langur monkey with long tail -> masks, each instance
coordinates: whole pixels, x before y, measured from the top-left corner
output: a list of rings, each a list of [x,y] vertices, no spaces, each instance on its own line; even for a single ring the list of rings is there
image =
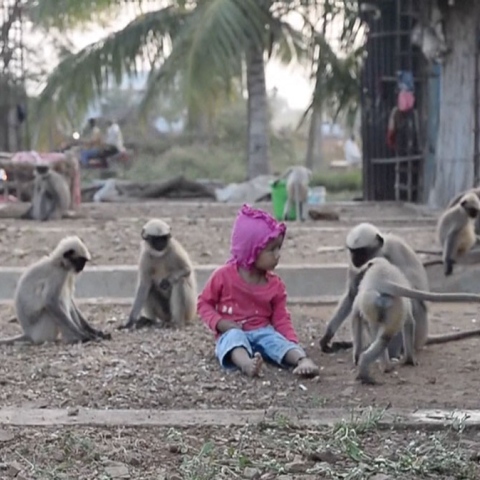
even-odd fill
[[[352,320],[353,348],[354,364],[359,366],[358,379],[363,383],[372,384],[376,383],[369,375],[369,365],[382,355],[385,372],[391,371],[392,367],[387,349],[392,339],[400,333],[403,337],[403,358],[405,365],[416,365],[415,330],[416,324],[412,308],[412,299],[431,301],[470,302],[480,302],[480,295],[470,294],[439,294],[412,289],[409,282],[403,273],[398,268],[383,257],[377,257],[367,262],[359,271],[357,280],[358,284],[358,291],[353,304],[351,316]],[[449,335],[449,340],[476,336],[480,336],[480,328],[472,331]],[[365,325],[373,343],[363,352],[363,329]],[[446,341],[444,337],[429,337],[426,344],[442,343]]]
[[[456,261],[461,257],[467,254],[477,242],[477,238],[475,230],[475,222],[479,216],[480,208],[480,201],[475,192],[471,191],[461,197],[458,203],[447,209],[440,217],[437,224],[437,233],[439,241],[442,247],[442,258],[444,266],[444,273],[447,277],[453,273],[453,267]]]
[[[110,339],[110,335],[94,328],[89,324],[76,305],[74,298],[74,288],[77,275],[84,269],[85,265],[91,258],[88,249],[78,236],[70,236],[62,239],[51,253],[28,267],[19,279],[14,298],[14,304],[17,318],[23,330],[23,334],[12,338],[0,339],[0,344],[10,344],[21,341],[36,344],[56,341],[60,332],[65,343],[85,342],[97,339]]]
[[[187,252],[176,238],[172,237],[170,225],[160,219],[151,219],[143,227],[141,233],[142,241],[138,272],[137,286],[133,305],[127,323],[119,328],[140,328],[144,326],[157,324],[157,319],[168,326],[181,327],[192,322],[196,314],[197,286],[193,266]],[[144,315],[139,317],[143,308]]]
[[[69,186],[64,176],[50,168],[50,165],[40,164],[35,166],[34,177],[34,184],[31,205],[21,218],[26,219],[31,219],[39,221],[57,220],[62,218],[67,212],[70,207],[71,199],[71,195]]]
[[[284,208],[283,219],[287,220],[291,210],[295,205],[296,219],[298,221],[305,221],[306,218],[305,211],[308,198],[308,191],[310,179],[312,175],[312,171],[304,166],[294,166],[287,169],[281,177],[282,178],[286,178],[287,198]]]
[[[383,234],[373,225],[369,223],[361,223],[356,226],[348,233],[346,243],[350,258],[347,274],[346,291],[340,300],[321,340],[320,345],[323,351],[328,353],[340,349],[352,348],[352,342],[330,342],[337,331],[351,312],[353,304],[358,292],[358,286],[360,278],[359,271],[367,262],[377,257],[383,257],[400,270],[408,281],[412,290],[426,292],[430,290],[427,276],[424,266],[412,248],[399,236],[392,234]],[[416,352],[426,345],[443,343],[472,337],[478,334],[476,330],[429,337],[428,313],[425,296],[416,296],[411,299],[413,317],[415,321],[414,344]],[[390,358],[399,358],[403,348],[403,336],[400,331],[391,341],[388,348]],[[465,298],[464,294],[440,294],[429,293],[429,300],[442,302],[462,301],[458,298]]]

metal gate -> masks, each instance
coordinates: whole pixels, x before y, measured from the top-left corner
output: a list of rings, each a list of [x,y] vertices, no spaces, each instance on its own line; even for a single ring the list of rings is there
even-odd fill
[[[361,78],[363,172],[364,200],[399,200],[415,202],[422,200],[423,176],[423,153],[425,122],[421,119],[426,118],[424,100],[426,96],[426,63],[419,49],[411,43],[410,36],[415,21],[412,15],[413,10],[417,12],[423,2],[416,2],[412,0],[373,0],[366,1],[360,0],[361,18],[368,26],[367,42],[366,46],[367,54]],[[387,134],[389,119],[397,102],[397,87],[398,73],[410,71],[413,76],[415,91],[415,109],[409,112],[395,112],[397,131],[394,148],[387,146]]]

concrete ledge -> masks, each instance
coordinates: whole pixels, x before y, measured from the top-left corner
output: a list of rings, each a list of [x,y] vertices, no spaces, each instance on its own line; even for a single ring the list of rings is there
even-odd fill
[[[293,299],[311,299],[317,302],[323,299],[341,296],[345,287],[347,264],[318,264],[316,265],[283,265],[277,268],[276,272],[282,277],[286,285],[289,296]],[[76,296],[80,299],[99,298],[122,299],[129,299],[133,297],[136,284],[136,266],[100,266],[87,268],[79,277],[76,287]],[[454,274],[450,277],[444,277],[442,265],[434,265],[427,268],[431,290],[438,292],[457,292],[480,293],[480,269],[473,266],[456,265]],[[0,267],[0,301],[11,300],[19,277],[23,271],[24,267]],[[213,265],[202,265],[196,267],[196,273],[199,289],[203,288],[208,278],[217,266]]]
[[[462,426],[476,428],[480,427],[480,410],[436,410],[432,409],[415,411],[395,409],[382,410],[362,409],[313,409],[298,411],[287,409],[253,410],[113,410],[86,409],[74,407],[70,409],[38,409],[8,408],[0,409],[0,426],[34,427],[65,426],[84,426],[107,427],[119,426],[136,427],[156,427],[221,426],[266,423],[270,424],[290,422],[295,425],[308,427],[317,426],[330,426],[342,421],[353,423],[375,418],[378,427],[389,428],[428,428],[438,429],[461,424]]]

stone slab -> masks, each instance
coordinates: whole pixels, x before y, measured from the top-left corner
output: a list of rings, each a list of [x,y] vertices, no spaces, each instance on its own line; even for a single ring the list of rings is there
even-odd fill
[[[293,299],[320,299],[338,297],[344,292],[347,264],[317,264],[315,265],[283,265],[278,267],[276,271],[285,282],[289,296]],[[89,267],[79,276],[76,287],[76,296],[80,299],[98,298],[129,299],[133,297],[136,283],[136,265],[113,266],[95,266]],[[473,266],[456,265],[454,275],[447,278],[443,275],[443,269],[441,265],[434,265],[427,268],[432,292],[457,292],[480,293],[480,268]],[[23,267],[0,267],[0,301],[7,301],[12,299],[18,279],[24,269]],[[202,265],[195,268],[199,289],[203,288],[208,278],[217,266],[213,265]]]
[[[476,428],[480,427],[480,410],[419,409],[414,411],[403,409],[389,409],[385,411],[368,409],[313,409],[303,410],[279,409],[257,410],[116,410],[89,409],[74,407],[69,409],[41,409],[7,408],[0,409],[0,426],[33,427],[73,426],[114,427],[120,426],[131,427],[162,427],[221,426],[266,423],[270,424],[290,422],[295,425],[310,427],[330,426],[342,421],[354,423],[373,418],[379,428],[421,428],[438,429],[455,426]]]

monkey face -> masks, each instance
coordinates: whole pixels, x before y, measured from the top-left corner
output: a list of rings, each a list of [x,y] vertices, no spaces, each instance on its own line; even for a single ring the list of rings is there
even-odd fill
[[[34,168],[36,168],[37,173],[41,175],[46,174],[49,170],[49,166],[47,165],[38,165]]]
[[[72,248],[64,253],[64,257],[76,273],[80,273],[84,268],[88,260],[88,259],[82,256],[77,254]]]
[[[166,235],[142,235],[142,238],[148,243],[150,247],[156,251],[160,252],[164,251],[167,247],[169,243],[171,237],[170,233]]]
[[[470,218],[475,218],[477,217],[479,212],[478,211],[475,207],[470,207],[466,206],[468,207],[464,207],[467,214]]]
[[[353,265],[357,268],[362,267],[366,262],[370,260],[376,255],[378,248],[366,247],[362,247],[364,248],[349,249],[351,261]]]

